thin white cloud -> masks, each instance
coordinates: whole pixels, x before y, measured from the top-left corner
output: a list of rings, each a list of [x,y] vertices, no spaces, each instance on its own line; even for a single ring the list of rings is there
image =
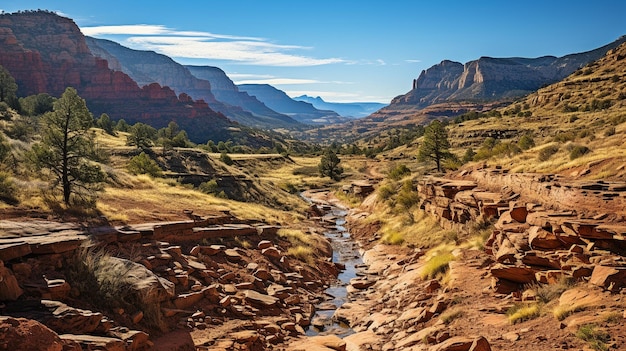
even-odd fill
[[[280,85],[287,85],[310,84],[315,84],[326,83],[317,80],[309,79],[284,78],[270,78],[268,79],[257,79],[241,80],[234,83],[238,85],[243,84],[259,84]]]
[[[339,58],[316,58],[295,53],[302,50],[308,50],[312,48],[294,45],[281,45],[272,43],[262,38],[225,35],[207,32],[185,31],[179,31],[160,25],[140,25],[85,27],[81,29],[84,34],[92,36],[119,35],[130,36],[122,42],[129,47],[140,50],[152,50],[176,58],[208,59],[229,61],[237,63],[251,65],[297,67],[302,66],[314,66],[341,63],[346,61]]]
[[[228,77],[234,80],[239,79],[267,79],[276,78],[275,76],[267,74],[258,74],[238,73],[226,73]]]
[[[376,61],[379,65],[383,66],[387,64],[386,63],[385,61],[381,59],[377,59]]]
[[[409,59],[405,60],[405,62],[410,63],[421,63],[422,61],[423,60],[413,59]]]

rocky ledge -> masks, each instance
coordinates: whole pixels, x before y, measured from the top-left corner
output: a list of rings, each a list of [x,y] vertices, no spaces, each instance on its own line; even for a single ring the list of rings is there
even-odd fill
[[[260,222],[244,222],[226,213],[205,217],[187,213],[193,220],[161,223],[149,223],[120,227],[83,228],[77,224],[34,220],[23,222],[7,220],[0,221],[0,316],[0,346],[15,350],[137,350],[152,349],[183,350],[187,349],[212,350],[262,350],[304,333],[315,312],[315,305],[324,299],[322,292],[329,278],[336,276],[338,269],[323,258],[331,255],[330,246],[320,237],[319,260],[315,268],[286,254],[290,242],[276,234],[280,228]],[[116,286],[120,296],[106,296],[107,286]]]

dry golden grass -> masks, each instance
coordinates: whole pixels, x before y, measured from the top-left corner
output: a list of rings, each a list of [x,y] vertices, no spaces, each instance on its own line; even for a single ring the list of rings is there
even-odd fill
[[[241,202],[219,198],[161,179],[152,179],[146,176],[136,177],[142,186],[135,188],[125,188],[107,187],[98,199],[98,208],[106,218],[132,222],[151,220],[157,220],[180,217],[184,218],[182,211],[186,209],[191,210],[200,215],[217,211],[229,210],[236,216],[245,219],[262,219],[270,223],[280,223],[288,221],[297,222],[303,217],[295,213],[278,210],[258,204]]]

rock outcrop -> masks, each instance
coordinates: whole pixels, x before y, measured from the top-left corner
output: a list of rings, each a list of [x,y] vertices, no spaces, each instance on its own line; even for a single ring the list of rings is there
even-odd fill
[[[420,76],[414,81],[413,89],[409,92],[392,100],[390,107],[394,109],[394,105],[413,105],[421,108],[444,101],[495,101],[519,97],[536,90],[545,85],[559,81],[590,62],[597,60],[606,54],[606,52],[626,41],[626,36],[611,43],[594,50],[582,53],[572,54],[561,57],[547,56],[536,58],[499,58],[483,57],[463,64],[447,60],[442,61],[441,63],[421,72]]]
[[[427,178],[420,182],[418,189],[422,199],[422,208],[438,219],[441,227],[467,233],[478,223],[494,222],[494,229],[486,244],[486,252],[494,256],[494,264],[490,270],[493,280],[492,288],[497,292],[506,293],[519,290],[531,283],[555,284],[566,278],[581,281],[586,281],[611,291],[618,291],[626,286],[622,281],[626,274],[626,225],[623,221],[624,211],[623,203],[626,199],[626,183],[584,182],[547,175],[508,174],[505,170],[490,170],[476,170],[468,175],[477,180],[458,180],[435,178]],[[500,191],[493,191],[494,186],[501,186]]]
[[[51,345],[59,345],[58,350],[70,349],[68,345],[79,345],[85,349],[122,350],[145,350],[154,346],[153,332],[160,334],[175,330],[186,330],[197,347],[234,350],[247,345],[253,349],[265,349],[282,342],[287,338],[301,335],[315,313],[315,304],[324,299],[320,292],[326,285],[325,276],[336,276],[337,270],[334,264],[321,259],[315,268],[303,266],[300,261],[286,254],[289,243],[277,234],[279,227],[260,222],[241,221],[226,212],[201,217],[187,210],[191,220],[137,224],[128,226],[83,228],[77,225],[43,221],[0,221],[0,256],[6,260],[0,273],[2,277],[0,315],[11,316],[0,320],[0,328],[7,323],[35,328],[41,322]],[[331,255],[330,251],[322,249],[318,255]],[[81,309],[71,307],[80,300]],[[30,248],[15,247],[14,242]],[[183,337],[180,345],[190,342]],[[18,318],[33,320],[22,322]]]
[[[50,12],[40,11],[30,11],[17,13],[0,15],[0,64],[8,70],[18,83],[18,96],[24,96],[41,93],[60,96],[67,86],[73,86],[85,100],[92,113],[97,116],[106,112],[113,120],[124,119],[129,123],[140,122],[147,123],[157,128],[165,127],[171,121],[175,121],[188,132],[190,139],[197,142],[204,142],[209,139],[218,140],[228,140],[232,133],[233,123],[222,114],[214,112],[204,100],[195,101],[187,94],[177,95],[172,89],[153,83],[140,88],[126,73],[110,70],[106,60],[93,56],[81,32],[73,21]]]

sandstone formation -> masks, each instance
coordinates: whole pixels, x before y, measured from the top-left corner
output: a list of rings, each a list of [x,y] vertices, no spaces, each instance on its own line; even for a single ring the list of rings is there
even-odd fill
[[[566,77],[584,65],[599,59],[609,51],[624,42],[626,38],[622,37],[615,41],[600,48],[582,53],[572,54],[561,57],[546,56],[537,58],[499,58],[483,57],[463,64],[447,60],[442,61],[441,63],[421,72],[420,76],[414,81],[413,89],[405,95],[397,97],[392,101],[389,107],[393,109],[400,105],[414,105],[422,108],[437,102],[448,101],[496,100],[509,99],[522,96],[538,89],[542,86],[556,82]]]
[[[546,175],[513,174],[497,169],[479,169],[465,175],[477,180],[459,180],[427,178],[420,183],[418,188],[423,200],[422,207],[438,219],[441,227],[467,232],[477,223],[494,221],[494,229],[486,244],[486,251],[494,257],[495,263],[491,268],[494,291],[501,293],[508,293],[519,290],[530,283],[555,284],[566,278],[586,281],[612,291],[617,291],[624,287],[623,278],[626,271],[626,238],[626,225],[623,221],[626,184],[600,181],[594,182],[583,182]],[[500,186],[501,191],[489,191],[478,184],[492,188]]]
[[[214,96],[213,87],[210,79],[199,79],[184,66],[177,63],[167,56],[150,51],[142,51],[130,49],[108,40],[86,37],[86,42],[93,55],[108,61],[110,69],[126,73],[142,87],[154,83],[171,88],[179,95],[186,94],[195,100],[202,100],[208,103],[211,109],[222,113],[233,120],[249,126],[266,128],[285,127],[292,127],[298,124],[295,120],[271,110],[246,94],[237,92],[237,94],[247,95],[240,101],[229,101],[218,99]],[[263,114],[257,116],[249,112],[241,101],[252,101],[253,106],[259,105],[264,107]]]
[[[68,85],[74,87],[85,100],[92,113],[96,116],[106,112],[113,120],[124,119],[129,123],[140,122],[147,123],[157,128],[165,127],[172,120],[177,122],[181,128],[186,130],[193,141],[204,142],[209,139],[218,140],[227,140],[231,133],[228,128],[234,125],[222,114],[214,112],[204,100],[193,100],[187,93],[178,95],[171,89],[155,83],[140,87],[125,73],[109,69],[107,61],[92,55],[81,32],[73,21],[50,12],[40,11],[31,11],[11,14],[1,14],[0,19],[0,64],[8,70],[18,83],[18,96],[46,93],[59,97]]]

